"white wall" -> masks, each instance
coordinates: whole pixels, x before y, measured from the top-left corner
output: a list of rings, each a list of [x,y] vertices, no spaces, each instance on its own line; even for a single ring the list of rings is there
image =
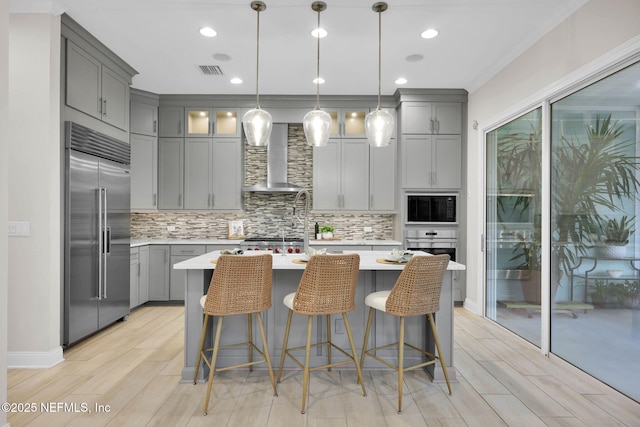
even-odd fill
[[[10,184],[8,191],[9,221],[28,221],[30,225],[30,237],[9,237],[8,320],[8,366],[50,366],[62,360],[60,341],[61,283],[61,177],[62,153],[60,133],[60,17],[49,14],[10,14],[9,72],[9,133],[8,158],[12,159],[8,166]]]
[[[8,156],[1,154],[0,159],[0,403],[7,401],[7,333],[8,329],[7,320],[7,312],[8,300],[7,296],[8,270],[7,234],[8,202]],[[9,0],[0,0],[0,153],[7,153],[9,141],[7,128],[8,120],[8,67],[9,31]],[[7,414],[0,410],[0,426],[7,424]]]
[[[481,129],[491,127],[531,101],[541,101],[540,94],[548,90],[568,75],[597,60],[624,43],[640,35],[640,0],[591,0],[570,17],[554,29],[479,89],[469,95],[468,108],[468,198],[467,251],[467,298],[464,306],[477,313],[482,313],[483,293],[483,254],[480,250],[480,236],[483,232],[482,218],[474,214],[483,210],[483,143],[480,133]],[[478,130],[473,130],[473,121],[478,121]]]

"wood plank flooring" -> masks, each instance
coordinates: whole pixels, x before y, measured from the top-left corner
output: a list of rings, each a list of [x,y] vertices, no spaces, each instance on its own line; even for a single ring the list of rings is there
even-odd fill
[[[48,369],[10,369],[8,373],[8,402],[36,403],[35,412],[8,413],[10,426],[243,426],[368,426],[640,426],[640,405],[555,357],[544,358],[535,347],[492,322],[460,308],[455,309],[455,359],[459,381],[453,384],[453,397],[447,394],[445,384],[433,384],[424,372],[406,373],[403,397],[403,414],[396,414],[396,377],[394,371],[368,371],[364,373],[368,396],[363,398],[352,370],[315,371],[311,375],[310,396],[306,415],[299,414],[302,378],[300,371],[286,371],[278,388],[279,397],[273,397],[266,370],[224,372],[215,378],[208,416],[202,416],[202,405],[207,385],[179,383],[183,362],[183,307],[142,307],[132,313],[127,322],[120,322],[99,334],[65,351],[63,363]],[[45,413],[41,404],[51,409]]]

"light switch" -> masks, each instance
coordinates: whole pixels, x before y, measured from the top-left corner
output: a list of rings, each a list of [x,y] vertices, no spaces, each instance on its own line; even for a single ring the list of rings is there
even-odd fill
[[[25,222],[10,221],[8,224],[8,236],[30,236],[30,222]]]

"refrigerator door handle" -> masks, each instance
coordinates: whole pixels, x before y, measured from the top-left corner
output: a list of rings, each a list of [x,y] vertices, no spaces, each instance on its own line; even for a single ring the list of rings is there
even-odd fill
[[[108,213],[107,198],[107,188],[103,188],[103,195],[104,199],[103,206],[103,210],[105,243],[104,250],[102,255],[103,259],[103,294],[102,298],[105,299],[107,298],[107,269],[108,257],[106,256],[110,253],[111,239],[111,229],[108,225],[108,218],[107,211]]]
[[[103,188],[98,188],[98,256],[98,300],[102,300],[102,289],[103,269],[104,237],[104,233],[103,214],[104,210],[103,203]]]

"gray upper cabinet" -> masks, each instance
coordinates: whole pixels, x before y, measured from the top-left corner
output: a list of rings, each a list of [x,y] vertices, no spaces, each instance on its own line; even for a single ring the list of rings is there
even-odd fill
[[[185,198],[184,209],[217,210],[234,210],[241,209],[241,158],[242,144],[240,138],[185,138],[185,168],[184,190]]]
[[[160,106],[158,114],[159,118],[158,131],[158,137],[180,137],[184,136],[184,107]]]
[[[183,138],[159,138],[158,147],[158,209],[183,209],[183,195],[184,141]]]
[[[158,180],[157,168],[158,162],[158,145],[157,138],[151,136],[135,134],[130,134],[131,155],[131,210],[154,210],[158,208],[157,202],[158,196],[157,184]]]
[[[158,136],[158,105],[149,104],[131,100],[131,109],[130,132],[137,134],[151,136]]]
[[[120,74],[103,63],[97,58],[70,40],[67,40],[66,59],[66,105],[125,131],[129,130],[129,81]]]
[[[455,102],[409,102],[402,104],[402,122],[401,129],[403,134],[451,134],[458,135],[462,133],[462,104]]]
[[[402,156],[403,163],[402,184],[403,188],[416,189],[458,189],[461,185],[462,150],[461,137],[456,135],[404,135],[403,139]]]
[[[357,211],[369,209],[369,146],[367,140],[357,139],[330,140],[326,147],[315,147],[313,153],[313,209],[330,211],[345,210],[352,210]]]
[[[325,109],[330,115],[332,119],[331,136],[332,137],[365,138],[364,122],[366,116],[369,111],[369,107],[345,108],[333,108],[329,107]]]
[[[393,138],[387,147],[371,147],[369,151],[370,169],[369,185],[370,193],[369,210],[374,211],[395,211],[396,165],[397,142]]]

